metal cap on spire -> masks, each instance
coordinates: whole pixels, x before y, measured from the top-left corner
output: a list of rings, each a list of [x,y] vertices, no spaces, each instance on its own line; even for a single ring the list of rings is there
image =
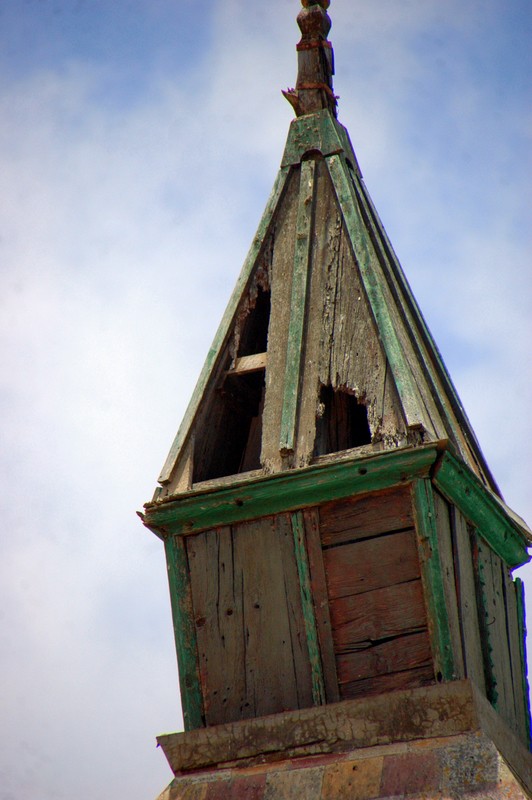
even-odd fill
[[[282,93],[293,107],[298,117],[328,108],[336,116],[337,99],[333,90],[334,58],[332,46],[327,37],[331,27],[331,20],[326,10],[330,4],[330,0],[301,0],[303,7],[296,19],[303,36],[297,46],[298,58],[298,75],[295,89],[288,89]]]

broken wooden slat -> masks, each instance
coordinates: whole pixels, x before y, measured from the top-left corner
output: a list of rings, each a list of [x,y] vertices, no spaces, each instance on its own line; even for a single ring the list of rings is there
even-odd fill
[[[414,502],[419,558],[427,607],[429,631],[433,653],[434,672],[438,681],[454,680],[456,670],[452,645],[439,550],[432,485],[428,479],[414,480],[412,489]]]
[[[409,428],[431,427],[420,414],[422,404],[419,397],[419,390],[413,380],[410,365],[406,362],[403,347],[398,338],[398,332],[390,316],[390,308],[383,297],[382,289],[372,268],[369,240],[365,232],[353,192],[353,187],[348,172],[348,168],[339,155],[332,155],[327,161],[330,174],[346,224],[367,295],[399,393]]]
[[[163,484],[170,480],[179,454],[198,409],[212,372],[221,351],[230,332],[230,326],[265,240],[284,190],[290,170],[283,167],[279,172],[261,220],[251,246],[223,317],[215,336],[188,407],[158,480]]]
[[[174,632],[179,668],[179,674],[185,731],[205,726],[198,662],[196,634],[193,618],[193,610],[191,588],[184,539],[180,536],[170,536],[164,541],[168,568],[170,593]]]
[[[266,368],[267,364],[267,353],[264,352],[236,358],[234,365],[228,372],[228,374],[245,374],[262,370]]]

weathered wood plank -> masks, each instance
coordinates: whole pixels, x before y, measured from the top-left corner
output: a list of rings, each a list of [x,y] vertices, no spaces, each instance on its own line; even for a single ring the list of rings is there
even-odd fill
[[[279,378],[286,373],[286,362],[291,311],[290,302],[292,287],[295,245],[295,233],[298,209],[298,200],[300,180],[300,167],[294,167],[275,223],[270,272],[271,308],[276,310],[270,317],[268,336],[268,366],[266,370],[266,384],[261,461],[267,472],[275,472],[282,468],[283,462],[279,449],[284,391],[284,381]]]
[[[455,665],[445,595],[441,562],[439,553],[438,538],[432,486],[429,479],[415,480],[412,486],[414,503],[419,559],[427,609],[429,631],[433,655],[434,669],[437,680],[455,680]]]
[[[419,559],[416,548],[414,530],[409,531],[324,549],[324,560],[329,596],[331,601],[337,598],[360,594],[397,583],[406,582],[420,577]]]
[[[384,492],[377,497],[373,494],[325,504],[320,507],[320,529],[323,545],[325,546],[400,530],[413,527],[413,517],[411,493],[408,487],[401,487],[388,492]]]
[[[307,289],[312,241],[312,225],[314,209],[315,185],[314,177],[316,165],[314,158],[302,162],[297,220],[296,225],[296,238],[294,258],[294,269],[292,282],[290,323],[288,333],[287,350],[279,449],[283,453],[293,451],[295,442],[303,339],[306,311]]]
[[[234,366],[227,372],[230,374],[246,374],[252,372],[259,371],[266,368],[268,353],[258,353],[250,355],[238,357],[235,360]]]
[[[231,323],[233,319],[271,226],[279,203],[283,195],[290,170],[284,167],[279,172],[256,233],[226,310],[216,333],[187,410],[159,477],[159,482],[164,484],[170,480],[181,449],[196,414],[212,372],[231,330]]]
[[[308,654],[311,672],[313,701],[315,705],[322,705],[326,702],[324,680],[313,600],[306,544],[306,536],[304,516],[300,511],[291,515],[292,528],[294,541],[294,550],[298,573],[303,618],[306,635]]]
[[[143,520],[147,526],[160,532],[163,537],[171,532],[192,533],[217,526],[291,510],[313,506],[335,499],[387,489],[404,483],[414,477],[426,475],[438,454],[438,443],[420,447],[386,452],[365,458],[317,465],[289,473],[282,473],[241,482],[236,486],[226,486],[206,492],[199,491],[162,503],[148,504]]]
[[[510,655],[510,662],[514,702],[515,730],[521,740],[527,745],[529,736],[528,725],[528,717],[526,709],[526,701],[523,691],[524,679],[522,657],[522,644],[520,639],[519,622],[516,595],[516,587],[508,570],[503,570],[503,576],[505,595],[507,632]]]
[[[512,729],[515,729],[515,720],[513,688],[506,622],[506,610],[503,583],[502,567],[503,563],[498,555],[491,550],[484,542],[479,541],[478,549],[480,576],[484,600],[485,622],[485,629],[487,633],[491,655],[491,663],[493,676],[495,684],[492,700],[494,706]]]
[[[455,677],[459,679],[465,677],[464,660],[461,629],[459,616],[456,584],[450,511],[446,501],[435,491],[433,494],[437,536],[441,567],[442,571],[443,589],[447,611],[449,629],[453,654]]]
[[[483,695],[486,695],[486,687],[483,658],[480,635],[475,579],[470,538],[466,521],[461,512],[453,506],[452,515],[457,557],[456,565],[457,571],[457,589],[460,611],[460,616],[463,634],[463,647],[465,663],[466,676],[474,682]]]
[[[341,653],[357,650],[374,642],[412,632],[417,632],[428,627],[421,580],[414,580],[410,582],[386,587],[367,592],[363,596],[357,595],[338,598],[331,603],[331,621],[336,652]]]
[[[306,536],[307,551],[309,564],[310,578],[319,643],[327,703],[338,702],[339,698],[335,656],[333,644],[331,623],[326,581],[319,527],[319,516],[317,508],[303,511]]]
[[[377,676],[425,667],[431,665],[431,649],[428,635],[425,631],[396,638],[391,641],[377,644],[361,651],[341,654],[337,658],[337,666],[340,685]]]
[[[341,689],[341,695],[343,700],[360,698],[383,694],[392,691],[427,686],[434,683],[433,665],[429,665],[409,670],[382,675],[342,684]]]
[[[235,531],[235,572],[239,576],[243,600],[246,649],[244,666],[246,687],[252,712],[249,716],[260,716],[284,710],[309,706],[313,703],[311,678],[293,543],[292,531],[289,517],[284,516],[237,525]]]
[[[239,719],[250,715],[249,699],[246,695],[245,676],[242,667],[245,656],[245,638],[243,634],[244,619],[242,598],[234,571],[233,537],[230,527],[205,532],[187,539],[187,549],[190,568],[195,622],[205,709],[205,715],[207,726],[230,720]]]
[[[195,729],[204,726],[203,706],[198,661],[196,634],[193,618],[192,598],[185,543],[182,537],[172,536],[166,539],[165,546],[176,649],[177,653],[183,715],[185,730]]]
[[[423,412],[424,405],[419,393],[419,389],[412,376],[411,364],[407,363],[403,341],[399,339],[400,329],[390,315],[391,307],[383,295],[384,286],[375,269],[372,246],[361,219],[357,201],[347,166],[340,156],[332,155],[327,161],[330,174],[344,218],[365,289],[398,390],[408,427],[415,429],[421,427],[431,430],[432,425]]]
[[[527,738],[525,743],[528,751],[530,751],[532,742],[532,731],[530,701],[530,693],[529,688],[527,659],[525,646],[527,633],[526,628],[526,618],[524,588],[523,582],[520,578],[516,578],[514,582],[516,594],[516,600],[519,629],[519,638],[521,653],[522,675],[522,687],[521,685],[525,711]]]
[[[435,485],[452,503],[456,504],[463,514],[477,529],[479,534],[496,553],[512,568],[523,565],[530,560],[526,547],[526,538],[516,523],[503,509],[497,500],[471,471],[447,451],[439,462],[434,478]]]

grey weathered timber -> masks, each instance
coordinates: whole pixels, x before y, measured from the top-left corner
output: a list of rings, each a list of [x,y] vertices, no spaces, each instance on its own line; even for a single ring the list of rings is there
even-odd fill
[[[274,214],[284,190],[289,171],[283,167],[279,172],[261,220],[228,305],[217,331],[184,418],[180,427],[159,477],[159,481],[163,484],[169,482],[182,446],[188,434],[190,426],[196,414],[217,359],[231,329],[231,323],[244,293],[271,226]]]
[[[454,664],[454,674],[457,679],[465,678],[464,660],[457,594],[450,512],[447,502],[435,491],[433,495],[439,555],[442,573],[443,589],[445,599]]]
[[[287,350],[279,450],[283,453],[293,451],[296,434],[296,421],[299,399],[300,374],[306,311],[308,277],[310,265],[312,227],[315,187],[315,160],[309,159],[301,164],[300,188],[296,226],[296,234],[291,299],[290,306],[291,310],[288,334]]]
[[[466,677],[473,681],[481,693],[486,695],[486,684],[479,626],[479,621],[471,544],[467,523],[463,515],[456,507],[452,506],[452,517],[456,550],[457,591],[460,609],[460,618],[463,634],[463,648],[465,664]]]

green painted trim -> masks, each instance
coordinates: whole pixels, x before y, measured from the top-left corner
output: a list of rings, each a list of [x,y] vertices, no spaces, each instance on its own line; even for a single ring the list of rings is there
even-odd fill
[[[288,335],[280,441],[279,450],[284,453],[293,451],[294,445],[299,392],[303,337],[306,314],[307,289],[312,239],[312,226],[314,210],[316,160],[312,159],[303,162],[301,166],[299,199],[296,228],[296,235],[291,300],[291,312]]]
[[[160,483],[168,483],[171,479],[178,456],[184,444],[206,388],[221,351],[230,332],[233,319],[246,289],[262,247],[269,230],[286,185],[289,172],[289,168],[283,168],[278,174],[261,220],[225,312],[219,326],[203,367],[192,397],[182,422],[158,479]]]
[[[352,162],[354,167],[358,170],[358,164],[347,131],[334,117],[329,110],[325,109],[320,111],[294,119],[291,124],[282,160],[282,167],[294,166],[299,164],[306,153],[313,151],[318,151],[325,157],[334,154],[345,153],[347,158]]]
[[[214,527],[317,505],[327,501],[388,488],[428,474],[438,455],[438,443],[416,448],[405,448],[376,454],[378,455],[327,464],[323,464],[254,479],[239,485],[190,493],[161,503],[148,505],[143,520],[146,525],[164,537],[172,533],[193,533]]]
[[[439,672],[443,681],[449,681],[458,679],[455,669],[454,657],[443,582],[442,567],[439,552],[438,536],[432,486],[429,478],[413,482],[413,494],[420,560],[429,620],[429,626],[436,676]]]
[[[522,683],[523,701],[525,708],[525,712],[527,728],[528,746],[532,750],[532,734],[529,685],[528,680],[528,669],[526,653],[526,637],[527,633],[526,626],[526,611],[523,582],[520,578],[516,578],[514,582],[516,594],[520,648],[520,652],[522,669]]]
[[[174,632],[177,655],[181,697],[185,730],[190,730],[204,727],[203,705],[198,660],[196,633],[193,616],[191,591],[186,549],[186,543],[182,537],[172,536],[166,539],[165,544]]]
[[[368,233],[361,217],[349,169],[340,156],[332,155],[327,161],[330,175],[346,225],[354,255],[357,262],[366,292],[403,407],[408,428],[424,427],[420,409],[423,405],[395,327],[394,323],[389,314],[387,305],[378,276],[373,269]]]
[[[376,239],[383,258],[398,284],[403,294],[403,300],[417,324],[421,340],[430,355],[429,361],[425,361],[425,366],[432,378],[432,367],[443,386],[444,392],[464,436],[494,491],[500,495],[499,489],[486,461],[465,410],[438,348],[413,293],[362,177],[358,170],[358,183],[363,203],[366,207],[368,222],[376,232]],[[441,399],[434,380],[435,399]],[[446,410],[446,415],[452,427],[456,426]]]
[[[527,552],[527,544],[526,539],[517,526],[504,511],[500,504],[468,467],[446,451],[435,473],[434,482],[438,489],[461,510],[464,515],[476,528],[478,533],[511,569],[529,562],[530,558]]]
[[[306,548],[306,535],[303,514],[299,512],[291,515],[292,528],[294,539],[295,554],[298,572],[302,607],[311,672],[313,701],[315,705],[324,705],[326,702],[325,687],[317,629],[310,579],[310,573]]]

